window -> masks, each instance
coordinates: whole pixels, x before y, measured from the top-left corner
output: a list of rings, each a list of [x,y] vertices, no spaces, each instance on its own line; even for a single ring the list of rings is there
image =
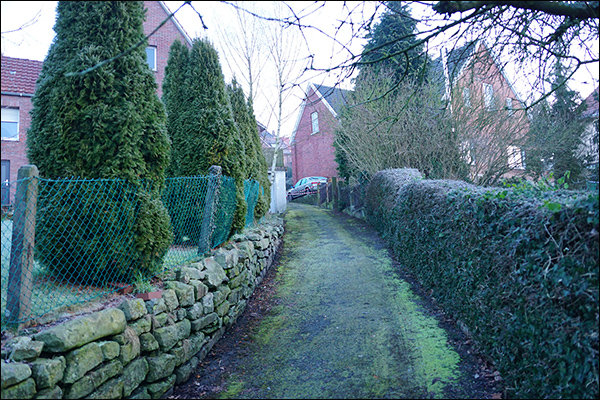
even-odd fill
[[[156,58],[156,47],[150,46],[146,47],[147,62],[149,66],[152,71],[157,71]]]
[[[19,109],[11,108],[1,108],[1,140],[19,141]]]
[[[515,113],[514,112],[512,104],[512,98],[507,98],[506,101],[506,108],[508,112],[508,115],[511,116]]]
[[[318,133],[319,129],[318,117],[318,113],[316,112],[315,112],[311,114],[312,126],[312,134]]]
[[[523,154],[520,148],[516,146],[507,146],[508,160],[508,167],[512,169],[524,169]]]
[[[460,145],[462,155],[462,159],[469,165],[474,165],[474,161],[472,157],[471,148],[471,144],[467,141],[463,141]]]
[[[465,106],[470,108],[471,107],[470,94],[470,89],[465,87],[464,89],[463,87],[463,99]]]
[[[10,204],[10,188],[9,184],[10,170],[10,161],[6,160],[2,160],[1,163],[1,204],[6,205]]]
[[[493,86],[490,84],[483,83],[484,95],[485,106],[487,110],[493,110],[494,108],[494,99]]]

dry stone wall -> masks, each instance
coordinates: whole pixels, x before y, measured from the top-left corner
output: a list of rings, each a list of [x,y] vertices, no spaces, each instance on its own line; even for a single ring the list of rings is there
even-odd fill
[[[213,251],[204,259],[170,271],[165,281],[161,297],[145,301],[139,298],[129,298],[118,306],[83,316],[41,331],[33,336],[21,336],[11,339],[2,349],[1,399],[31,399],[160,398],[176,385],[187,381],[199,363],[220,338],[228,326],[232,325],[244,310],[247,300],[272,264],[281,242],[284,229],[282,219],[274,217],[259,227],[234,237],[223,247]]]

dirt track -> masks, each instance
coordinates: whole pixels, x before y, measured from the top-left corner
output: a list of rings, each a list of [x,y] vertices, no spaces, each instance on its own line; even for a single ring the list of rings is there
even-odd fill
[[[376,233],[363,222],[338,213],[304,204],[289,203],[285,219],[284,245],[278,262],[249,301],[247,309],[232,329],[228,331],[198,368],[197,372],[186,384],[176,388],[170,398],[499,398],[499,389],[492,373],[474,354],[466,339],[410,278],[403,274]]]

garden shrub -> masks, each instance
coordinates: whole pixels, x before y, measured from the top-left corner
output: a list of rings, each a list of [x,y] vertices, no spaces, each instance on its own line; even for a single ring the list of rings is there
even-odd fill
[[[390,244],[401,266],[416,276],[448,312],[466,325],[471,335],[495,364],[506,381],[509,396],[519,398],[598,398],[598,225],[598,194],[560,190],[542,191],[529,188],[481,188],[457,181],[422,180],[416,170],[385,170],[375,175],[367,189],[366,218]]]

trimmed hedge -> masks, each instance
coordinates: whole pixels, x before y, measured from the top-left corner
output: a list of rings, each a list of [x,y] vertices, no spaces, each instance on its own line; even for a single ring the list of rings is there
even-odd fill
[[[433,296],[448,312],[465,325],[473,338],[493,361],[506,381],[508,396],[524,398],[598,398],[599,291],[598,287],[599,219],[598,195],[583,192],[563,191],[538,192],[519,189],[481,188],[457,181],[423,180],[417,169],[384,170],[375,175],[367,189],[366,204],[366,218],[388,242],[401,265],[417,277],[425,287],[433,290]]]

